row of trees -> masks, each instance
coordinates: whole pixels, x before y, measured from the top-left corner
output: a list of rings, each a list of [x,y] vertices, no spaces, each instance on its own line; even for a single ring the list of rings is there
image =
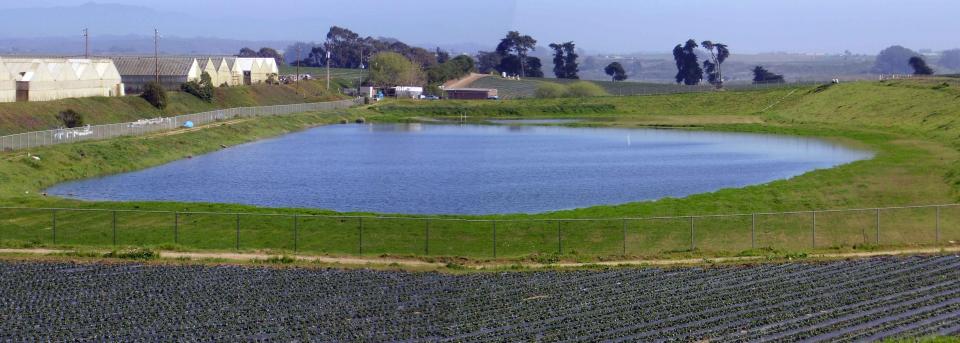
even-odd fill
[[[327,65],[329,54],[329,66],[335,68],[365,68],[368,64],[372,64],[371,57],[383,52],[394,52],[404,57],[423,68],[446,62],[450,57],[449,53],[443,52],[439,48],[434,51],[408,45],[396,39],[364,37],[346,28],[334,26],[329,29],[322,44],[308,43],[297,43],[287,48],[287,54],[300,52],[301,56],[299,60],[294,59],[292,65],[319,67]]]
[[[273,48],[265,47],[260,48],[260,50],[256,51],[247,47],[243,47],[239,52],[236,57],[249,57],[270,58],[274,58],[278,66],[284,64],[284,59],[283,55]]]
[[[731,55],[727,45],[706,40],[699,44],[694,39],[690,39],[683,44],[679,44],[674,48],[673,53],[674,58],[678,71],[675,77],[676,82],[688,85],[698,85],[702,80],[706,72],[708,82],[719,88],[723,86],[722,68],[721,67],[724,61]],[[701,47],[705,49],[710,53],[710,58],[704,61],[702,69],[700,64],[696,49]]]

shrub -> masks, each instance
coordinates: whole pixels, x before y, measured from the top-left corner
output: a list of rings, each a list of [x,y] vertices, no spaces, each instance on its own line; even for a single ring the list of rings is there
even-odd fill
[[[214,91],[211,77],[207,72],[202,73],[200,81],[190,81],[181,85],[181,90],[185,92],[193,95],[207,102],[213,102],[213,93]]]
[[[166,91],[159,83],[155,82],[150,82],[145,85],[143,92],[141,96],[148,102],[155,107],[159,109],[162,109],[166,107],[168,103]]]
[[[608,94],[603,88],[596,84],[592,82],[584,81],[579,81],[571,84],[567,86],[567,95],[570,97],[589,97],[604,96]]]
[[[563,86],[563,85],[551,82],[543,82],[536,90],[534,95],[538,98],[558,98],[563,97],[567,95],[568,91],[567,87]]]
[[[83,126],[83,119],[82,115],[71,109],[67,109],[58,113],[56,117],[61,123],[64,127],[69,128],[73,128]]]
[[[120,250],[122,251],[115,250],[105,254],[103,256],[107,258],[131,259],[140,260],[146,260],[158,258],[159,254],[149,249],[137,248],[138,249],[126,250]]]

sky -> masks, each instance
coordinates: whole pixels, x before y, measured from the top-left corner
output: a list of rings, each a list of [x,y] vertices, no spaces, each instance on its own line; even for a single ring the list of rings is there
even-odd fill
[[[108,16],[113,5],[139,6],[117,15],[117,20],[99,18],[90,23],[71,15],[71,7],[87,4],[90,0],[0,0],[0,9],[55,13],[44,20],[19,21],[7,15],[0,25],[0,37],[11,38],[73,35],[83,25],[95,33],[147,35],[155,27],[168,34],[184,37],[196,36],[256,40],[290,40],[321,41],[330,25],[340,25],[366,36],[392,37],[417,45],[444,44],[477,44],[493,46],[510,29],[534,36],[544,47],[551,42],[573,41],[581,48],[593,53],[668,52],[678,43],[690,38],[726,43],[734,50],[745,53],[772,52],[839,53],[847,49],[855,53],[875,54],[884,47],[899,44],[914,49],[941,50],[960,47],[960,21],[955,19],[960,7],[959,0],[554,0],[494,0],[484,1],[428,0],[406,1],[377,0],[321,1],[293,0],[273,1],[251,0],[97,0],[98,12]]]

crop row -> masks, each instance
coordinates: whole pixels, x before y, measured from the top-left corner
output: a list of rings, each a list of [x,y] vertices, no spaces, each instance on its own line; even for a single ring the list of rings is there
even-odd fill
[[[728,267],[657,269],[617,269],[601,271],[484,273],[463,275],[385,271],[225,266],[180,266],[160,265],[0,262],[0,341],[71,341],[75,340],[144,341],[313,341],[683,341],[706,340],[735,341],[863,341],[888,337],[958,333],[960,329],[960,256],[933,256],[925,257],[882,258],[816,263],[791,263]]]

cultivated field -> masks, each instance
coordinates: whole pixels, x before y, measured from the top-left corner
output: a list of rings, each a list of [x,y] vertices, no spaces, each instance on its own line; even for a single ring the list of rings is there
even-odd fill
[[[461,275],[362,270],[297,269],[227,266],[192,266],[42,262],[2,262],[0,270],[0,341],[127,341],[140,339],[152,341],[477,341],[772,341],[869,341],[892,337],[960,334],[960,257],[954,256],[873,259],[816,263],[793,263],[738,267],[663,269],[617,269],[605,271],[488,273]]]

